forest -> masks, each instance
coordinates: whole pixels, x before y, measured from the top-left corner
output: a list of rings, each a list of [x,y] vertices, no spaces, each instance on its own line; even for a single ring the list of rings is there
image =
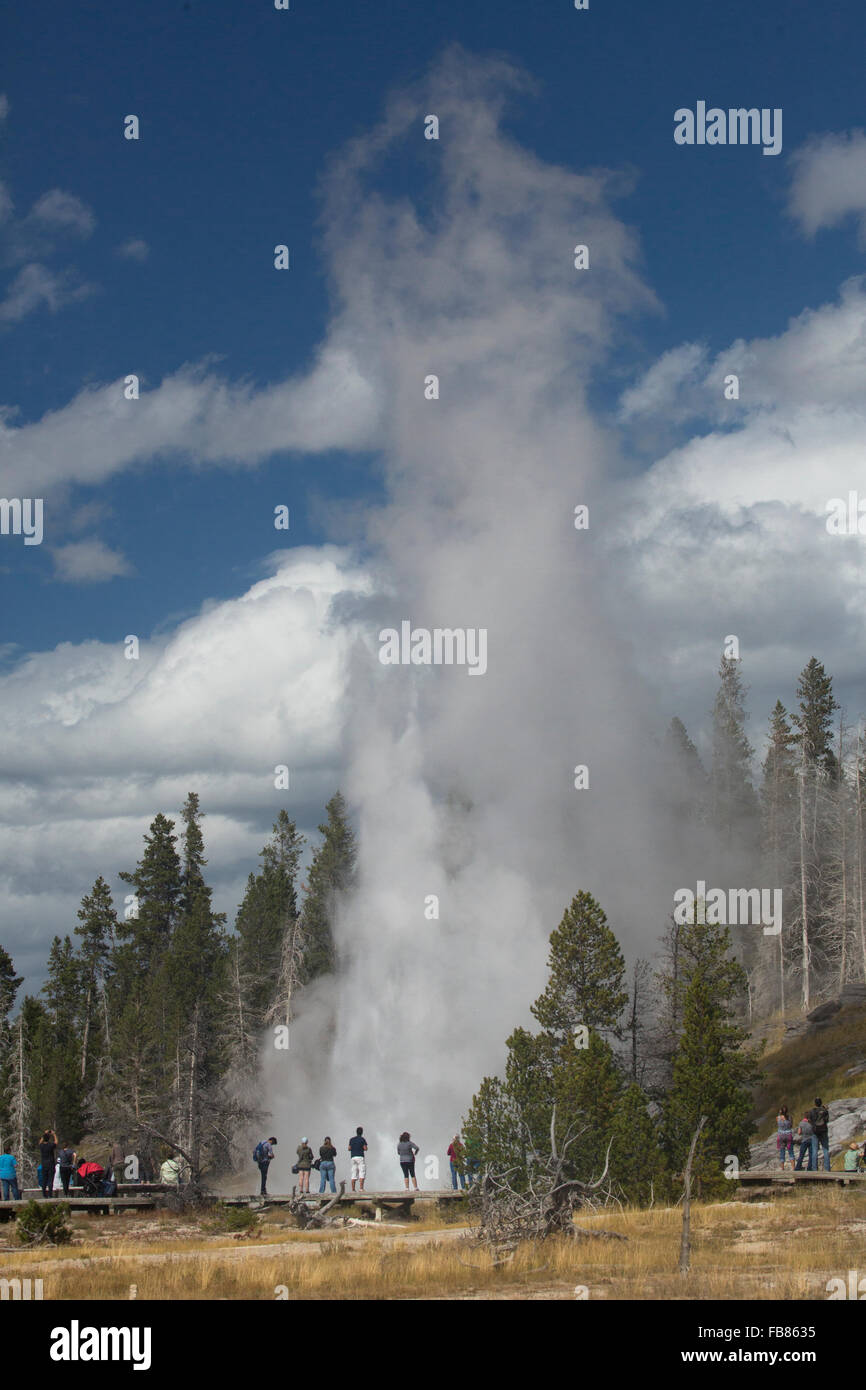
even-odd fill
[[[553,1103],[562,1135],[581,1130],[580,1173],[597,1172],[608,1154],[615,1188],[631,1200],[643,1201],[680,1166],[701,1106],[712,1109],[694,1170],[701,1182],[712,1183],[731,1154],[747,1164],[759,1027],[772,1017],[800,1016],[850,982],[866,980],[866,889],[864,885],[866,752],[862,727],[848,727],[824,667],[813,656],[799,677],[790,710],[778,699],[770,715],[760,773],[747,731],[746,693],[739,659],[722,657],[705,760],[676,716],[657,746],[659,798],[671,829],[671,884],[693,883],[696,868],[707,881],[783,891],[782,931],[772,936],[704,922],[699,902],[690,921],[640,923],[641,938],[652,943],[627,972],[623,952],[598,899],[580,886],[550,939],[548,986],[531,1007],[539,1032],[517,1027],[507,1040],[504,1077],[485,1077],[466,1104],[466,1148],[481,1160],[520,1168],[545,1141]],[[290,1021],[305,988],[320,976],[341,970],[333,930],[335,905],[352,890],[358,847],[342,794],[332,796],[301,884],[304,838],[283,809],[250,877],[232,929],[212,905],[199,797],[190,791],[177,824],[160,812],[151,821],[138,864],[119,875],[131,891],[120,914],[101,875],[83,897],[72,932],[51,942],[43,988],[17,1001],[22,980],[9,953],[0,947],[0,1131],[26,1164],[45,1125],[73,1144],[87,1134],[119,1134],[145,1159],[181,1153],[193,1174],[214,1176],[248,1167],[247,1138],[265,1118],[257,1105],[260,1058],[267,1031]]]

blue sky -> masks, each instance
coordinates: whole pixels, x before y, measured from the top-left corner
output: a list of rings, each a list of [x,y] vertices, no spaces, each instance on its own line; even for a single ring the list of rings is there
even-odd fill
[[[465,7],[433,0],[408,12],[398,0],[369,5],[295,3],[287,14],[264,3],[165,3],[56,7],[49,24],[37,8],[5,17],[5,88],[11,105],[0,152],[3,180],[21,213],[52,187],[72,193],[91,209],[96,223],[90,237],[61,236],[49,265],[73,270],[93,292],[53,314],[43,307],[2,331],[3,401],[22,423],[64,406],[81,388],[136,371],[147,390],[184,364],[214,357],[228,377],[265,385],[301,368],[326,331],[329,292],[321,258],[316,184],[325,162],[348,140],[379,120],[389,91],[421,73],[451,39],[476,52],[501,51],[523,64],[539,88],[517,102],[506,123],[523,145],[565,168],[633,168],[637,182],[617,211],[639,234],[646,276],[664,311],[644,316],[614,358],[624,374],[682,340],[701,339],[717,350],[734,339],[778,333],[792,314],[830,298],[841,279],[862,270],[862,251],[844,229],[824,231],[820,249],[799,235],[783,210],[792,150],[814,133],[862,123],[862,49],[866,20],[860,7],[734,3],[712,7],[597,0],[583,13],[561,0],[532,6],[481,0]],[[375,455],[332,450],[313,459],[275,453],[255,470],[219,468],[202,475],[182,455],[138,473],[127,471],[97,489],[75,488],[63,507],[98,501],[107,510],[97,534],[126,556],[134,572],[97,585],[53,581],[50,552],[4,552],[4,641],[26,651],[91,637],[112,641],[127,631],[152,632],[171,615],[193,611],[204,599],[227,596],[258,571],[265,521],[278,501],[292,506],[292,543],[321,540],[327,531],[327,500],[377,496],[379,481]],[[754,150],[677,148],[672,141],[673,110],[700,97],[712,102],[784,108],[784,151],[775,159]],[[419,190],[436,147],[423,146],[382,172],[383,187]],[[605,371],[595,383],[601,405],[629,379]],[[115,248],[136,238],[148,243],[147,261],[120,258]],[[272,246],[290,245],[293,269],[283,275],[272,268]],[[122,117],[133,111],[143,123],[139,142],[122,140]],[[56,516],[46,498],[49,531]]]

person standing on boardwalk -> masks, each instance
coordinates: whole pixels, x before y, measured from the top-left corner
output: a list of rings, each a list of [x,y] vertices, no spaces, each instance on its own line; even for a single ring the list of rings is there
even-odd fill
[[[405,1190],[409,1191],[409,1180],[411,1176],[414,1190],[418,1191],[418,1185],[415,1175],[415,1156],[419,1151],[419,1146],[412,1141],[409,1132],[402,1132],[397,1147],[398,1156],[403,1174]]]
[[[351,1159],[351,1190],[354,1191],[356,1179],[360,1182],[360,1191],[364,1190],[366,1171],[366,1163],[365,1156],[368,1146],[363,1134],[363,1127],[358,1127],[354,1136],[350,1138],[348,1148]]]
[[[808,1150],[809,1160],[806,1171],[814,1171],[817,1167],[817,1142],[811,1122],[808,1115],[804,1115],[800,1123],[797,1133],[797,1137],[800,1142],[800,1153],[795,1166],[796,1171],[802,1170],[803,1160]]]
[[[53,1130],[45,1129],[39,1144],[41,1165],[40,1184],[43,1197],[48,1198],[52,1196],[53,1183],[56,1164],[57,1138]]]
[[[258,1165],[261,1177],[260,1195],[267,1195],[267,1177],[269,1166],[275,1156],[273,1146],[278,1142],[276,1137],[272,1136],[258,1144],[254,1152],[254,1159]]]
[[[12,1200],[22,1200],[17,1180],[17,1161],[12,1152],[11,1145],[7,1144],[0,1158],[0,1184],[2,1184],[2,1197],[3,1201],[10,1200],[10,1192]]]
[[[447,1151],[450,1165],[452,1189],[457,1190],[459,1177],[460,1189],[466,1189],[466,1174],[465,1149],[459,1135],[455,1135]]]
[[[786,1159],[786,1154],[790,1152],[791,1165],[794,1170],[794,1152],[793,1123],[787,1106],[782,1103],[777,1119],[777,1150],[781,1161],[782,1171],[785,1171]]]
[[[70,1182],[75,1165],[76,1154],[66,1140],[58,1153],[58,1163],[61,1183],[64,1195],[68,1197]]]
[[[831,1166],[828,1131],[829,1119],[829,1111],[818,1096],[815,1101],[813,1109],[809,1111],[809,1118],[812,1124],[815,1138],[814,1151],[814,1168],[818,1169],[818,1147],[820,1146],[823,1158],[824,1171],[830,1172]]]
[[[313,1152],[308,1143],[308,1139],[304,1136],[297,1149],[298,1160],[297,1164],[299,1181],[299,1192],[309,1192],[310,1173],[313,1161]]]
[[[323,1194],[326,1190],[326,1182],[329,1182],[331,1192],[336,1194],[335,1177],[335,1161],[337,1150],[333,1145],[330,1136],[326,1136],[319,1152],[320,1162],[320,1185],[319,1192]]]

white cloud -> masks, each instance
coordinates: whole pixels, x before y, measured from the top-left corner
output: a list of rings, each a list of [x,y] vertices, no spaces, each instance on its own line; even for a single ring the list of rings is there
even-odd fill
[[[103,542],[95,537],[54,548],[52,552],[56,575],[62,582],[82,584],[105,582],[115,577],[129,575],[133,570],[123,555],[111,549]]]
[[[117,247],[116,254],[122,258],[142,262],[148,259],[150,252],[149,244],[142,238],[131,238]]]
[[[241,886],[281,805],[310,829],[319,822],[324,803],[336,788],[348,666],[355,637],[350,625],[334,624],[332,606],[341,596],[362,597],[370,582],[337,547],[282,552],[274,560],[275,572],[233,601],[210,604],[168,636],[153,639],[141,632],[139,660],[125,659],[123,626],[115,643],[62,644],[52,651],[31,654],[0,679],[0,705],[5,713],[0,732],[0,914],[9,926],[3,940],[10,950],[26,940],[11,924],[39,929],[45,946],[54,932],[70,932],[76,904],[100,872],[110,879],[140,855],[142,833],[158,808],[175,815],[190,788],[201,793],[210,855],[222,907],[233,913]],[[290,793],[274,789],[274,767],[282,762],[290,768]]]
[[[230,384],[205,367],[185,367],[150,391],[145,383],[139,401],[126,401],[122,379],[110,385],[82,390],[67,406],[43,416],[37,423],[16,427],[0,419],[0,461],[7,489],[22,486],[45,491],[55,484],[100,482],[129,466],[173,454],[188,454],[193,463],[252,464],[280,450],[297,449],[310,451],[365,446],[374,436],[381,399],[362,356],[336,342],[325,347],[309,373],[257,390],[248,384]]]
[[[793,154],[793,179],[789,197],[788,210],[808,236],[812,236],[821,228],[834,227],[851,215],[860,218],[860,238],[866,240],[866,131],[856,129],[846,133],[828,134],[814,138]]]
[[[44,306],[54,312],[68,304],[88,296],[93,290],[93,286],[79,282],[71,272],[55,273],[39,263],[32,263],[23,267],[10,284],[0,305],[0,322],[11,323],[18,322],[35,310]]]
[[[76,196],[58,189],[53,189],[41,195],[31,210],[30,217],[37,222],[53,228],[85,238],[91,234],[95,225],[95,218],[91,209],[80,199]]]

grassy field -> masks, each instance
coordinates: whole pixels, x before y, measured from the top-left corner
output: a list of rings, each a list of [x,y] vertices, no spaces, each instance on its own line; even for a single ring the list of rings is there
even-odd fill
[[[826,1299],[826,1281],[865,1267],[866,1193],[850,1190],[797,1191],[762,1203],[730,1202],[693,1206],[693,1272],[683,1280],[677,1273],[681,1216],[676,1207],[641,1212],[615,1211],[581,1220],[586,1229],[604,1228],[628,1235],[628,1241],[564,1240],[519,1250],[512,1264],[497,1268],[489,1256],[468,1241],[464,1228],[438,1222],[435,1215],[396,1230],[389,1222],[346,1228],[312,1235],[294,1230],[276,1213],[245,1238],[209,1233],[192,1220],[165,1215],[74,1219],[76,1238],[71,1247],[27,1251],[15,1245],[12,1225],[2,1227],[0,1277],[42,1277],[45,1299],[327,1299],[332,1300],[479,1299]]]

